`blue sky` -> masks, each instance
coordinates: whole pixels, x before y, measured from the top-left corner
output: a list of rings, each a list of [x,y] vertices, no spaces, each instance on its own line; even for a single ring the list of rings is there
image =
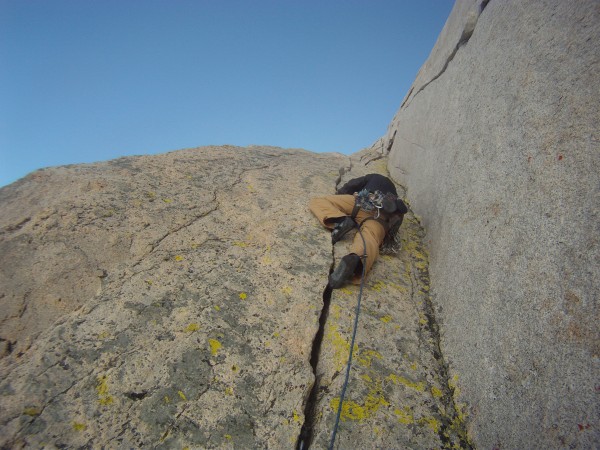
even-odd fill
[[[383,134],[435,42],[454,4],[452,0],[195,0],[0,0],[0,186],[8,184],[36,169],[49,166],[106,160],[127,155],[160,153],[178,149],[208,145],[268,145],[299,148],[320,152],[352,153],[370,145]]]

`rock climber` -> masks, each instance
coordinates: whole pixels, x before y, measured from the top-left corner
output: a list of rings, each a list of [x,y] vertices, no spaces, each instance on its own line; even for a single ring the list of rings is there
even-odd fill
[[[388,178],[379,174],[370,174],[349,181],[337,191],[336,195],[312,198],[309,202],[309,208],[324,226],[331,230],[332,244],[336,243],[353,228],[358,227],[364,238],[366,248],[364,248],[360,233],[356,233],[349,254],[344,256],[329,278],[329,286],[335,290],[350,282],[359,285],[364,263],[367,274],[378,257],[380,247],[391,248],[397,247],[396,235],[408,210],[403,201],[399,199],[393,182]]]

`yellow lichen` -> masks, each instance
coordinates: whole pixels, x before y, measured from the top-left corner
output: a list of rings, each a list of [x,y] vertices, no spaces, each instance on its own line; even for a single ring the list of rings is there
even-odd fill
[[[411,412],[411,411],[410,407],[406,406],[405,406],[403,410],[397,409],[394,410],[394,414],[398,417],[398,420],[400,423],[408,425],[414,423],[414,418]]]
[[[184,259],[183,256],[180,255],[176,255],[174,258],[175,261],[179,261],[178,262],[183,260]]]
[[[101,405],[108,405],[112,404],[114,400],[112,396],[108,392],[108,377],[105,375],[96,377],[98,383],[96,388],[98,396],[98,400]]]
[[[383,281],[377,280],[370,288],[378,292],[381,292],[384,287],[386,287],[386,285]]]
[[[84,431],[87,429],[87,425],[83,423],[81,423],[74,421],[73,423],[72,421],[72,426],[75,431]]]
[[[432,387],[431,390],[431,392],[434,398],[441,398],[443,395],[442,391],[438,388],[436,387]]]
[[[365,382],[369,383],[373,382],[372,378],[368,375],[367,374],[364,374],[360,375],[360,378],[364,380]]]
[[[216,356],[218,352],[222,346],[221,342],[215,339],[209,339],[209,343],[212,356]]]
[[[200,327],[198,323],[191,323],[183,330],[188,333],[189,333],[197,331],[201,328]]]
[[[420,419],[419,420],[419,424],[426,425],[434,431],[434,433],[438,433],[440,426],[440,422],[436,419],[432,417],[424,417]]]
[[[341,308],[339,305],[335,304],[330,306],[330,317],[332,317],[334,319],[339,320],[341,316]]]
[[[380,320],[384,323],[388,323],[392,320],[392,316],[388,315],[386,315],[380,318]]]
[[[187,401],[187,399],[184,393],[180,390],[178,392],[179,397],[184,401]]]
[[[399,284],[393,283],[388,283],[388,286],[399,291],[404,292],[408,292],[408,289],[404,286]]]
[[[423,270],[427,269],[427,265],[428,267],[427,261],[419,260],[415,262],[415,267],[418,269]]]
[[[247,294],[244,292],[243,292],[239,294],[239,298],[242,300],[245,300],[247,298]]]
[[[364,367],[370,367],[373,359],[381,359],[384,357],[380,353],[374,350],[368,349],[364,349],[356,352],[356,359],[359,364]]]
[[[401,376],[394,374],[390,374],[385,380],[390,381],[397,385],[402,384],[410,388],[418,391],[423,392],[425,388],[425,382],[414,382],[407,379]]]
[[[347,400],[343,401],[340,418],[344,421],[348,420],[355,421],[362,421],[367,419],[377,412],[380,407],[385,406],[389,406],[389,402],[384,397],[379,382],[374,385],[365,398],[363,404]],[[338,411],[340,400],[337,396],[330,401],[330,406],[333,411]]]
[[[336,324],[329,324],[326,331],[326,339],[334,351],[333,361],[337,371],[341,370],[345,366],[349,356],[350,344],[340,333]],[[358,345],[356,343],[353,350],[355,355],[358,351]]]
[[[28,416],[33,417],[37,416],[41,414],[41,410],[39,408],[33,407],[28,407],[23,410],[23,414]]]

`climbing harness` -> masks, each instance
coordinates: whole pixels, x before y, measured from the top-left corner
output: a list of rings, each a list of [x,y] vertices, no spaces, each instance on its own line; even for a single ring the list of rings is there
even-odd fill
[[[348,385],[350,372],[352,361],[354,345],[357,332],[358,322],[365,277],[366,273],[366,260],[367,256],[366,249],[366,243],[359,225],[357,224],[358,231],[362,239],[364,252],[361,257],[362,265],[362,270],[360,288],[355,313],[355,317],[352,336],[351,340],[349,356],[346,369],[345,379],[343,384],[335,422],[328,450],[333,450],[340,420],[345,393]]]
[[[377,211],[373,219],[379,219],[382,211],[388,215],[397,214],[404,214],[408,211],[403,201],[399,199],[396,195],[389,193],[384,194],[380,191],[371,192],[365,189],[355,194],[355,204],[351,216],[354,220],[355,219],[360,209],[368,212]]]
[[[380,249],[380,253],[385,254],[394,254],[398,252],[400,248],[400,241],[397,234],[401,224],[403,216],[409,211],[404,202],[395,195],[391,193],[384,194],[380,191],[371,192],[364,189],[355,195],[355,204],[350,217],[355,220],[360,210],[362,209],[368,212],[377,211],[376,215],[366,218],[358,225],[359,229],[366,220],[375,220],[382,224],[386,230],[386,235],[384,240]],[[400,217],[400,219],[390,221],[390,217]],[[385,215],[381,217],[382,210]]]

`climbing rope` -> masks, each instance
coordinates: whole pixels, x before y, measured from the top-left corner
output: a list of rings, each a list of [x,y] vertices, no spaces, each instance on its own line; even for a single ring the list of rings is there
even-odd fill
[[[361,257],[362,263],[362,270],[360,286],[356,309],[352,336],[351,340],[349,356],[346,369],[345,380],[343,384],[335,422],[328,450],[333,450],[340,420],[345,393],[348,385],[352,361],[354,345],[357,332],[358,322],[360,311],[361,302],[366,271],[366,259],[367,255],[366,250],[366,243],[359,225],[356,226],[363,242],[364,253]]]

